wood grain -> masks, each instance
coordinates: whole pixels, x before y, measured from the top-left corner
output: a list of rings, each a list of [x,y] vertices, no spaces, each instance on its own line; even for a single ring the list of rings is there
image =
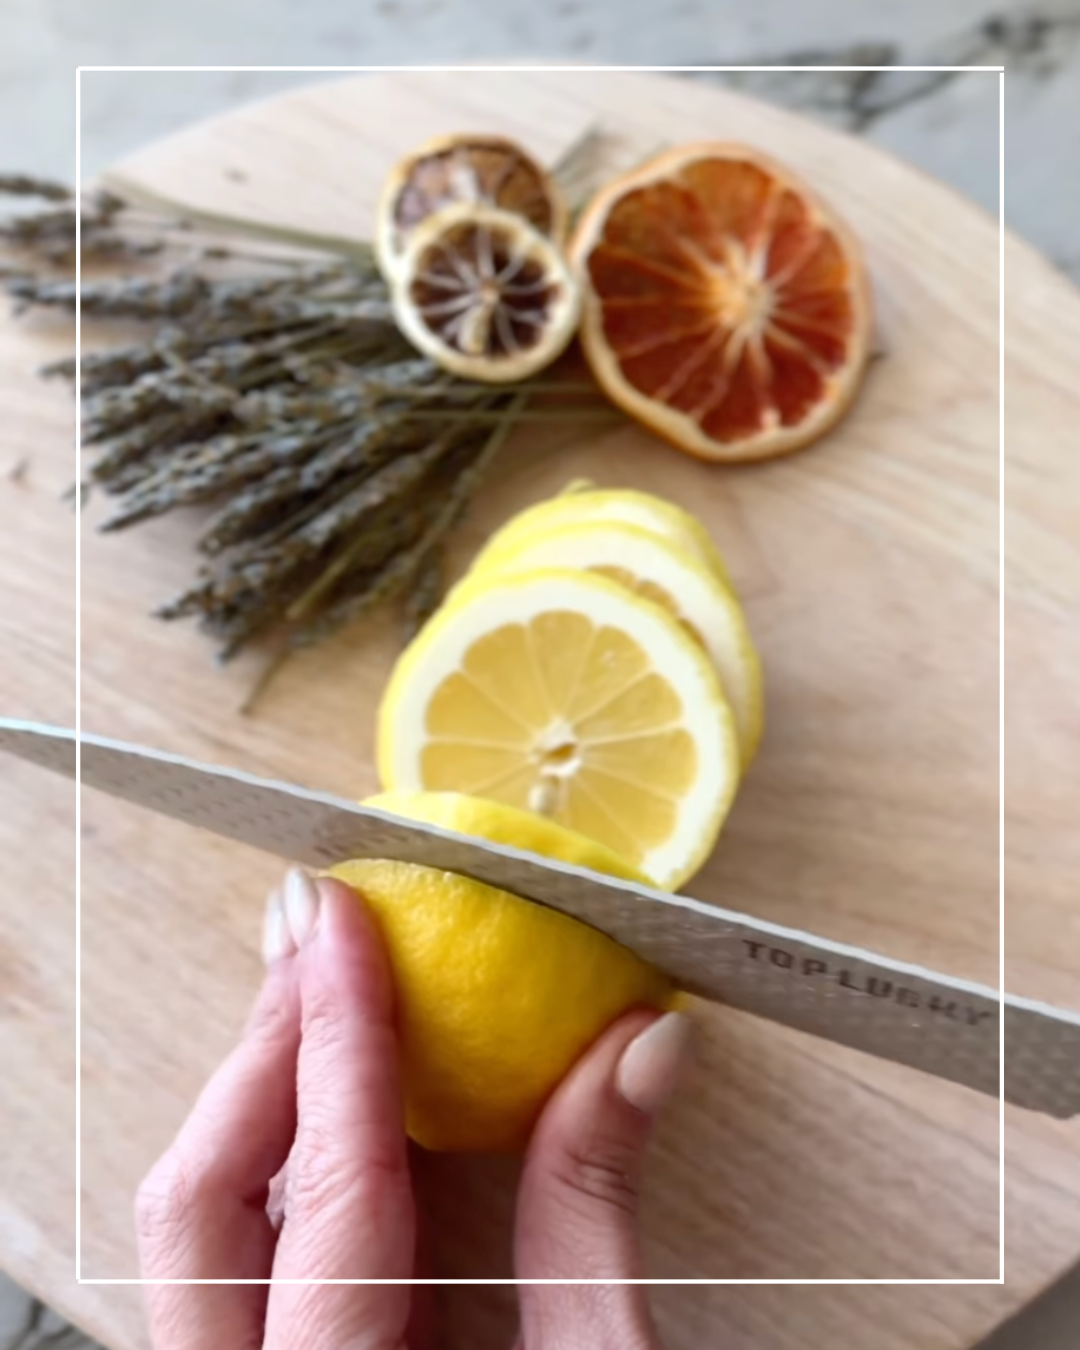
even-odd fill
[[[198,206],[336,234],[366,233],[381,178],[400,151],[439,130],[499,127],[549,159],[597,119],[621,137],[629,161],[665,140],[745,138],[804,172],[850,221],[868,246],[883,351],[852,414],[819,448],[787,461],[725,472],[689,461],[633,427],[567,437],[533,428],[514,440],[458,541],[460,563],[505,516],[578,475],[655,489],[705,514],[743,592],[769,675],[767,741],[696,896],[992,983],[998,964],[998,240],[996,224],[956,195],[875,149],[732,94],[629,73],[387,75],[316,87],[247,109],[149,148],[119,167],[127,177]],[[651,1275],[660,1278],[997,1278],[997,1106],[969,1093],[718,1008],[700,1007],[707,1049],[694,1082],[664,1120],[649,1167],[644,1221]],[[83,804],[83,1275],[136,1275],[128,1208],[136,1184],[235,1035],[258,980],[257,928],[274,861],[88,794]],[[1080,599],[1080,465],[1069,439],[1079,415],[1080,297],[1023,244],[1007,245],[1009,987],[1080,1007],[1080,931],[1075,912],[1079,636],[1066,621]],[[146,611],[181,585],[192,566],[190,524],[177,518],[119,537],[86,537],[83,553],[83,707],[86,728],[356,796],[371,788],[372,707],[396,647],[393,626],[380,621],[304,655],[286,668],[252,718],[236,713],[254,673],[248,661],[221,672],[193,631],[152,624]],[[0,1046],[5,1076],[0,1112],[0,1262],[117,1350],[145,1345],[136,1291],[72,1285],[72,802],[65,786],[5,764],[0,782]],[[961,1350],[1076,1258],[1080,1248],[1080,1131],[1012,1111],[1007,1116],[1008,1283],[1003,1287],[664,1288],[654,1291],[669,1350],[722,1342],[727,1350],[794,1350],[835,1341],[874,1350]],[[34,322],[0,325],[0,642],[0,696],[5,713],[71,720],[73,633],[71,517],[55,500],[70,476],[70,403],[30,372],[70,338]],[[444,1274],[466,1280],[504,1273],[514,1170],[506,1161],[434,1159],[431,1182]],[[446,1289],[451,1345],[483,1350],[507,1343],[507,1289]],[[27,452],[32,462],[21,484],[1,475]]]

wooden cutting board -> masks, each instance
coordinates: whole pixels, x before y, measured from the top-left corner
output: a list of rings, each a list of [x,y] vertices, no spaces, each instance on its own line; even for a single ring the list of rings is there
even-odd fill
[[[812,179],[865,239],[878,307],[880,352],[855,410],[819,448],[789,460],[739,470],[703,467],[635,429],[523,432],[505,453],[458,542],[459,564],[507,514],[581,476],[657,490],[704,514],[730,563],[766,661],[768,736],[713,860],[692,886],[694,895],[991,983],[998,969],[999,314],[997,225],[964,199],[872,147],[738,96],[659,76],[582,73],[401,73],[322,85],[251,107],[153,146],[119,166],[128,179],[198,207],[341,235],[369,232],[379,182],[400,153],[434,132],[500,128],[550,160],[595,121],[621,137],[630,160],[665,142],[724,137],[760,145]],[[664,1120],[649,1165],[643,1217],[651,1275],[670,1279],[998,1278],[998,1106],[952,1086],[715,1007],[699,1006],[707,1044],[699,1074]],[[133,1189],[236,1034],[258,981],[261,899],[279,871],[275,861],[87,793],[82,836],[82,1274],[120,1279],[137,1275],[129,1214]],[[1080,1006],[1080,927],[1076,914],[1080,638],[1066,620],[1080,600],[1079,295],[1021,242],[1006,242],[1008,511],[1008,984],[1017,992]],[[191,522],[173,519],[118,537],[95,537],[89,513],[82,563],[83,710],[86,728],[356,796],[372,789],[373,704],[397,647],[394,625],[374,622],[294,660],[248,718],[237,713],[254,673],[245,660],[222,672],[194,630],[155,624],[147,610],[180,587],[192,567]],[[118,1350],[145,1346],[137,1290],[73,1285],[73,804],[70,786],[5,762],[0,779],[0,1264]],[[654,1291],[668,1349],[797,1350],[830,1343],[872,1350],[962,1350],[1080,1254],[1080,1127],[1006,1112],[1007,1285],[1003,1286],[761,1288],[717,1285]],[[34,365],[71,347],[66,323],[5,317],[0,325],[0,707],[7,713],[70,722],[73,714],[73,518],[58,498],[72,477],[70,399],[33,378]],[[510,1274],[505,1247],[515,1167],[507,1161],[442,1159],[432,1169],[444,1275],[466,1279]],[[480,1350],[507,1344],[511,1291],[495,1286],[446,1290],[450,1344]]]

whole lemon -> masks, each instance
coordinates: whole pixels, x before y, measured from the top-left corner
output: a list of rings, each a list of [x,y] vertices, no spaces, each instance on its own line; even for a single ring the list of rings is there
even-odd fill
[[[674,993],[667,979],[637,956],[597,930],[555,911],[453,873],[395,861],[351,860],[334,866],[329,873],[359,891],[376,915],[395,978],[408,1132],[424,1148],[443,1151],[504,1151],[522,1148],[546,1099],[581,1054],[614,1019],[633,1006],[669,1007]],[[370,798],[365,805],[646,884],[647,880],[603,846],[531,813],[459,794],[396,792]]]

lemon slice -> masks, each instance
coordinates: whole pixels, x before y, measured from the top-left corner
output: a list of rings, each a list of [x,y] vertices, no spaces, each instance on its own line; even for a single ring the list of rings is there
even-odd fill
[[[574,334],[580,311],[580,289],[557,245],[516,214],[496,208],[464,204],[448,207],[422,221],[408,238],[392,288],[393,314],[406,339],[452,374],[485,382],[501,383],[525,379],[560,356]]]
[[[400,790],[380,793],[365,800],[362,804],[407,819],[429,824],[461,834],[480,838],[492,843],[508,846],[629,881],[650,884],[647,878],[623,857],[601,843],[536,813],[454,791],[418,791]]]
[[[739,602],[707,566],[667,541],[645,529],[615,521],[557,527],[542,534],[534,532],[518,540],[516,544],[475,565],[472,575],[531,571],[550,568],[582,569],[605,576],[666,609],[707,652],[719,675],[721,685],[734,714],[742,766],[747,768],[757,750],[763,729],[762,668]]]
[[[704,526],[690,513],[670,502],[648,493],[632,489],[597,489],[586,483],[572,482],[561,494],[522,511],[492,537],[476,561],[476,566],[487,562],[507,550],[516,548],[524,537],[564,526],[584,523],[619,522],[650,531],[694,557],[711,570],[729,589],[733,589],[725,563]]]
[[[401,657],[386,689],[379,719],[378,762],[385,788],[463,792],[538,813],[609,847],[661,886],[675,888],[699,868],[712,849],[737,787],[740,770],[735,722],[715,671],[703,650],[666,610],[600,575],[555,569],[516,574],[483,574],[462,585]]]
[[[483,133],[466,133],[438,137],[399,161],[388,177],[378,206],[375,241],[378,260],[385,276],[391,280],[397,275],[408,238],[415,228],[435,213],[457,203],[495,206],[519,215],[548,237],[561,242],[567,221],[567,209],[549,173],[520,146],[506,137]]]

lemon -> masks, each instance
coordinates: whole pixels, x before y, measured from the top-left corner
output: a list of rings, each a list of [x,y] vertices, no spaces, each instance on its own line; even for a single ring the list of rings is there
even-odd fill
[[[390,789],[460,791],[539,813],[609,847],[662,887],[676,888],[701,865],[712,849],[737,787],[740,770],[735,722],[715,670],[702,648],[667,610],[607,578],[586,572],[549,569],[510,574],[481,572],[459,587],[401,657],[385,691],[379,719],[378,759],[383,785]]]
[[[492,537],[474,563],[474,569],[486,565],[504,551],[516,549],[525,537],[567,526],[589,523],[619,522],[650,531],[699,561],[711,570],[723,584],[732,590],[732,583],[725,564],[706,529],[696,517],[671,502],[643,491],[632,489],[597,489],[586,480],[573,480],[558,496],[541,502],[520,512]]]
[[[718,673],[735,718],[743,768],[751,764],[763,731],[762,669],[741,608],[731,591],[699,557],[643,527],[601,517],[587,523],[551,525],[542,531],[528,532],[474,565],[473,574],[522,572],[554,567],[582,569],[608,577],[668,610],[706,650]]]
[[[434,1150],[483,1151],[516,1149],[522,1146],[546,1098],[588,1046],[621,1013],[636,1005],[670,1006],[675,996],[667,980],[633,953],[596,930],[558,912],[455,874],[401,862],[354,860],[334,866],[330,872],[360,892],[372,908],[384,938],[395,980],[408,1132],[420,1145]],[[605,847],[528,813],[454,794],[392,793],[370,799],[365,805],[628,879],[644,880]]]
[[[469,133],[437,137],[398,161],[387,178],[377,209],[375,248],[380,268],[389,282],[395,281],[409,237],[420,223],[449,206],[464,203],[499,207],[522,216],[544,235],[562,244],[569,211],[551,175],[518,144],[500,135]]]
[[[518,214],[490,206],[460,203],[436,211],[412,230],[393,276],[391,299],[395,321],[402,333],[418,350],[455,375],[484,382],[503,383],[525,379],[553,361],[565,349],[575,333],[580,309],[580,288],[557,245]]]

